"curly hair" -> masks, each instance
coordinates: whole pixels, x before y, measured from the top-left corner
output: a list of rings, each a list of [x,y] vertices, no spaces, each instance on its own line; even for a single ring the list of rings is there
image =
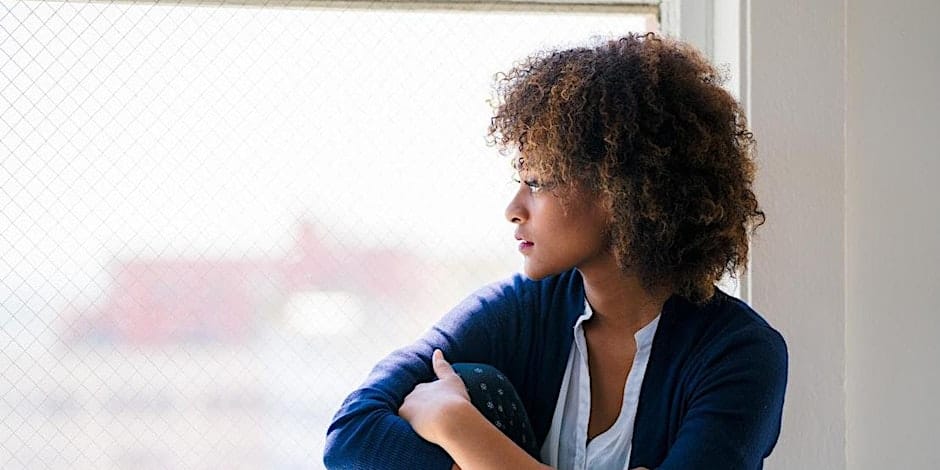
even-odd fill
[[[752,157],[754,140],[741,107],[722,86],[723,78],[696,49],[684,43],[652,34],[634,34],[594,46],[544,52],[525,59],[506,74],[497,74],[495,111],[489,127],[490,142],[500,147],[503,154],[518,150],[524,168],[567,188],[585,188],[610,206],[612,217],[610,232],[612,247],[620,269],[634,271],[647,289],[662,285],[696,303],[706,302],[714,294],[715,284],[725,272],[735,275],[747,268],[748,236],[766,220],[752,188],[756,167]]]

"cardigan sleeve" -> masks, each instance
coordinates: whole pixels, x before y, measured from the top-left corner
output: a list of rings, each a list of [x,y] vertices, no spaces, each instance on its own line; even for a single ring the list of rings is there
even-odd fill
[[[522,282],[517,276],[516,281],[490,285],[473,294],[448,313],[417,341],[409,346],[396,350],[377,364],[362,385],[347,397],[328,428],[323,463],[330,469],[409,469],[449,470],[453,464],[451,457],[441,448],[423,439],[397,413],[405,398],[417,384],[435,380],[430,358],[434,349],[441,349],[449,362],[477,362],[493,364],[503,343],[497,336],[513,330],[518,306],[517,290]]]
[[[690,386],[687,412],[659,470],[702,470],[719,468],[731,470],[749,470],[760,469],[776,443],[780,430],[782,409],[787,377],[787,350],[782,336],[768,326],[755,326],[736,332],[707,354]]]

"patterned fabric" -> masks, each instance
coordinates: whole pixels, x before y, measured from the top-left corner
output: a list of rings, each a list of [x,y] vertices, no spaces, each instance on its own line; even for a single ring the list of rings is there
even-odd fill
[[[526,414],[524,406],[515,389],[506,377],[495,368],[486,364],[466,363],[454,363],[452,367],[465,384],[472,403],[485,417],[506,435],[533,457],[539,459],[539,453],[533,429]]]

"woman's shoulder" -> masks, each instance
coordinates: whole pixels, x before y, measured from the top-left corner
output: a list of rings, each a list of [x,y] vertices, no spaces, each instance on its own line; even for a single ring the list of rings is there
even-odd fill
[[[716,321],[733,330],[741,329],[752,330],[761,330],[776,331],[764,316],[759,313],[751,306],[740,298],[730,295],[717,288],[714,296],[715,304],[713,315]]]
[[[683,299],[674,297],[667,302],[659,326],[674,348],[687,349],[692,355],[704,360],[710,357],[744,354],[759,354],[773,360],[785,362],[787,354],[785,338],[762,315],[744,301],[717,289],[715,295],[708,301],[703,304],[695,304]]]
[[[746,302],[721,290],[717,287],[713,296],[703,303],[697,304],[678,296],[673,296],[666,302],[663,311],[674,323],[685,325],[691,328],[701,328],[725,332],[736,331],[742,329],[768,329],[776,331],[765,318]]]

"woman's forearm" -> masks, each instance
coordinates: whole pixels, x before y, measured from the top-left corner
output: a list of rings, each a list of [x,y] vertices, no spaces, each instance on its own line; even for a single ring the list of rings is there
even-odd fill
[[[455,461],[455,469],[472,470],[495,470],[509,468],[524,470],[544,470],[552,468],[542,464],[523,450],[484,417],[481,413],[468,403],[468,406],[455,409],[441,446]]]

